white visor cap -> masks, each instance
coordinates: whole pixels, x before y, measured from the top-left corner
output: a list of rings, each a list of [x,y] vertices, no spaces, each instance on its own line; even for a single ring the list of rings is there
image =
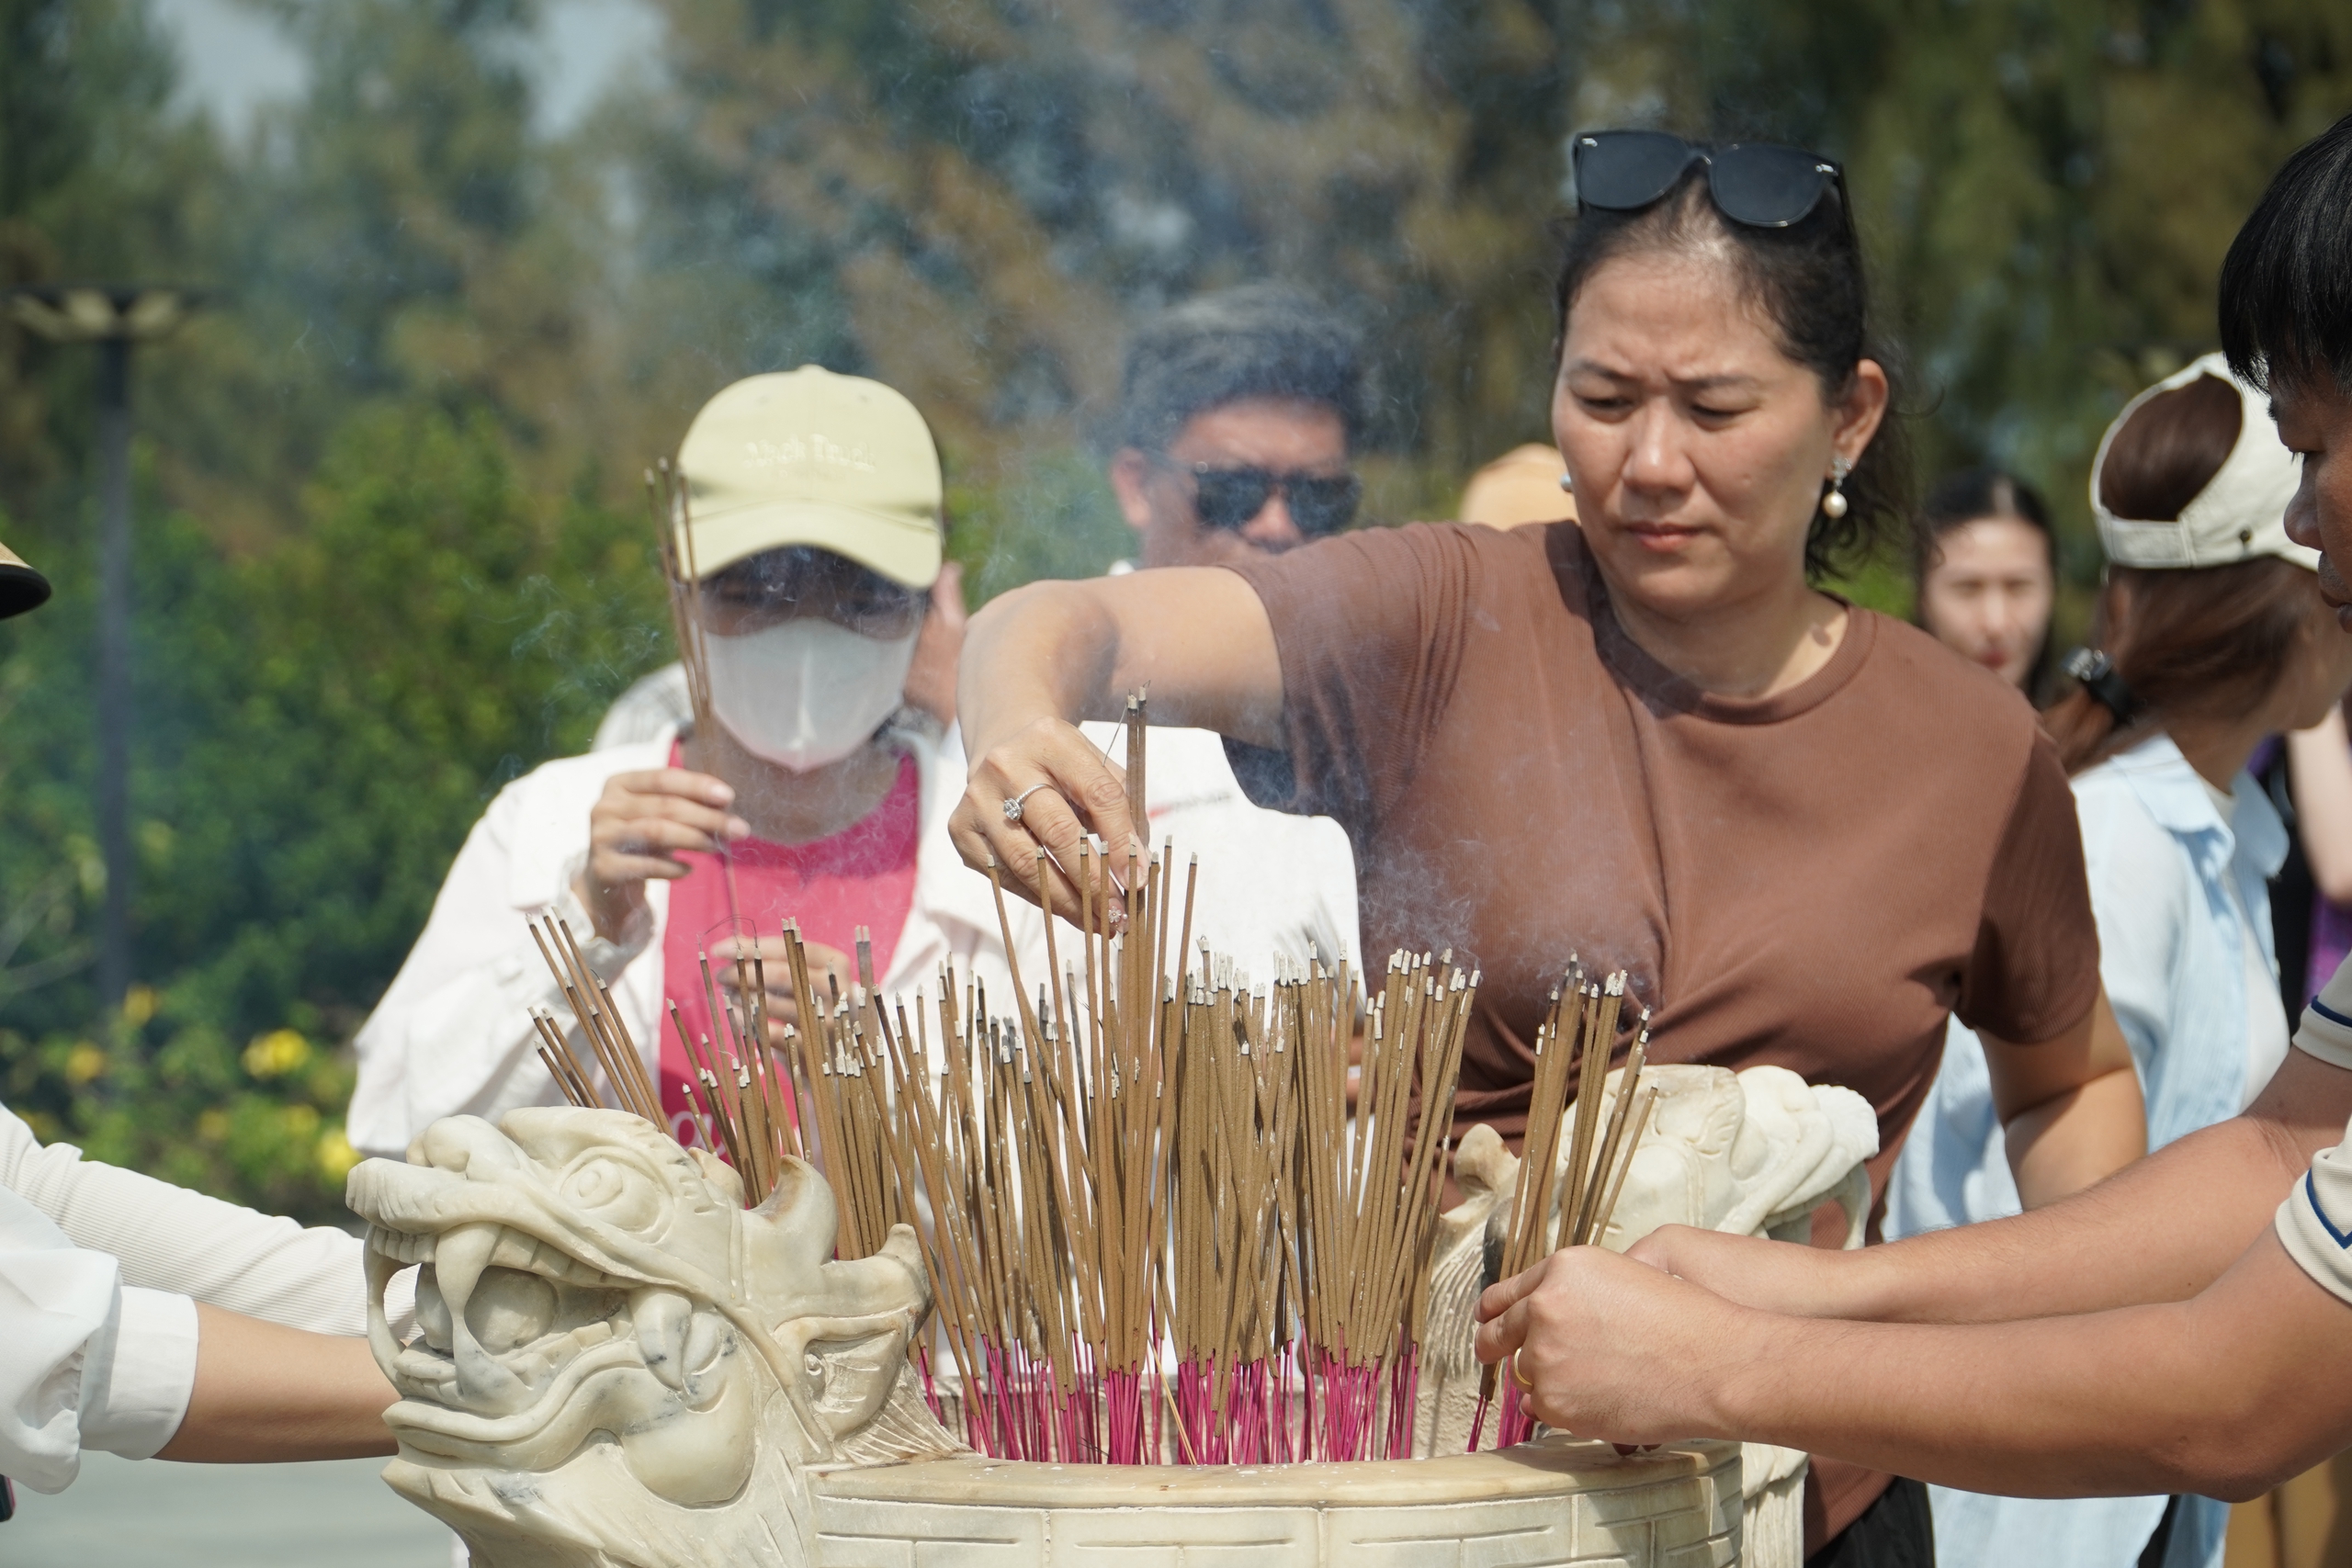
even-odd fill
[[[2316,572],[2320,553],[2293,542],[2285,532],[2284,515],[2301,480],[2301,459],[2280,442],[2265,396],[2233,375],[2222,354],[2207,354],[2135,397],[2105,431],[2091,472],[2090,502],[2104,552],[2111,564],[2145,569],[2207,569],[2263,557],[2276,557]],[[2117,516],[2099,501],[2100,479],[2115,434],[2150,398],[2185,386],[2209,374],[2237,390],[2243,415],[2237,442],[2220,469],[2173,521],[2133,520]]]

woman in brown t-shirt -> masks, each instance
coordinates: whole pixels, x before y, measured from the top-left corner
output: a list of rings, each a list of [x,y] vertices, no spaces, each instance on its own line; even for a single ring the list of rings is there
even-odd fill
[[[1949,1014],[1984,1037],[2020,1190],[2030,1206],[2085,1187],[2143,1152],[2142,1106],[2128,1052],[2102,1002],[2079,840],[2064,773],[2017,694],[1917,630],[1813,589],[1833,555],[1901,518],[1884,369],[1867,355],[1861,265],[1835,169],[1808,156],[1776,171],[1642,132],[1578,138],[1580,212],[1557,288],[1562,326],[1553,423],[1582,521],[1500,531],[1456,524],[1358,532],[1234,567],[1034,585],[996,601],[970,623],[959,700],[975,767],[955,829],[967,860],[1029,866],[1040,840],[1071,866],[1082,823],[1118,844],[1130,833],[1118,779],[1071,722],[1114,714],[1120,694],[1148,682],[1154,719],[1216,728],[1234,741],[1238,773],[1261,800],[1338,818],[1355,843],[1366,955],[1449,945],[1485,971],[1459,1111],[1513,1132],[1524,1114],[1536,1021],[1568,955],[1631,970],[1633,992],[1656,1011],[1653,1060],[1780,1066],[1865,1093],[1881,1114],[1883,1174],[1934,1074]],[[1881,1489],[1822,1475],[1826,1534],[1841,1529]],[[1652,188],[1625,192],[1625,170],[1647,156],[1664,174]],[[1758,190],[1805,205],[1759,227]],[[1001,805],[1041,784],[1014,822]]]

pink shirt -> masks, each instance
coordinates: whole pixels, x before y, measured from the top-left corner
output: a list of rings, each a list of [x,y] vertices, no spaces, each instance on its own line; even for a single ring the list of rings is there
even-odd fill
[[[798,845],[748,838],[730,845],[741,917],[752,934],[774,938],[787,917],[797,921],[803,940],[854,954],[856,927],[869,928],[876,976],[886,974],[912,905],[920,828],[919,771],[912,757],[905,757],[890,790],[873,811],[838,834]],[[685,852],[677,856],[693,869],[672,885],[663,942],[664,1006],[660,1032],[660,1095],[671,1128],[683,1143],[699,1143],[685,1087],[689,1064],[667,1012],[671,1001],[695,1038],[723,1039],[723,1029],[714,1028],[703,986],[699,954],[712,953],[715,979],[732,934],[726,878],[715,856]],[[682,765],[674,749],[671,766]]]

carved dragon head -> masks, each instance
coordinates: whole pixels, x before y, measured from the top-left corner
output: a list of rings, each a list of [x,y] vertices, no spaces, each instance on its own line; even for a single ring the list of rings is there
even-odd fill
[[[619,1111],[535,1108],[510,1111],[499,1125],[460,1116],[430,1126],[401,1162],[367,1160],[351,1172],[346,1200],[369,1226],[370,1337],[379,1361],[402,1398],[386,1415],[401,1448],[386,1480],[465,1536],[479,1568],[657,1568],[719,1561],[777,1568],[805,1561],[805,1469],[944,1454],[956,1449],[916,1395],[905,1355],[931,1304],[915,1237],[900,1225],[874,1258],[834,1261],[837,1214],[830,1189],[811,1167],[789,1160],[767,1202],[747,1213],[732,1170]],[[416,1338],[396,1342],[382,1310],[384,1285],[410,1265],[419,1266]]]

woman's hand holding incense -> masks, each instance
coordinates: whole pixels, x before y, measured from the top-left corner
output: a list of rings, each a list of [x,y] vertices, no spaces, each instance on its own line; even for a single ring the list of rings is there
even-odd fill
[[[710,953],[712,974],[727,1000],[741,1011],[743,1002],[735,960],[739,953],[744,960],[759,959],[758,976],[764,984],[764,1006],[769,1046],[782,1049],[786,1027],[801,1028],[798,1002],[783,939],[779,936],[725,944]],[[804,939],[801,945],[819,1008],[826,1007],[834,990],[845,992],[855,981],[855,966],[849,953]]]
[[[639,921],[645,908],[644,883],[650,877],[674,879],[686,875],[690,868],[674,857],[678,852],[717,852],[722,842],[748,836],[749,825],[730,811],[735,792],[717,777],[681,769],[668,768],[618,773],[609,780],[590,815],[591,847],[587,863],[573,886],[599,937],[616,942]]]
[[[1524,1272],[1487,1289],[1478,1303],[1476,1355],[1482,1363],[1505,1363],[1503,1372],[1519,1389],[1523,1406],[1543,1423],[1580,1437],[1634,1446],[1732,1435],[1718,1397],[1730,1380],[1764,1349],[1758,1329],[1772,1321],[1668,1273],[1598,1247],[1577,1247],[1557,1251]]]
[[[1089,900],[1111,897],[1114,910],[1122,907],[1129,847],[1140,860],[1144,854],[1127,807],[1125,775],[1073,725],[1055,717],[1039,717],[978,759],[951,822],[951,835],[967,863],[984,871],[993,863],[1003,886],[1043,905],[1049,897],[1054,910],[1075,921],[1080,914],[1080,855],[1090,830],[1113,849],[1111,863],[1090,876]],[[1007,810],[1007,801],[1020,800],[1018,816]]]
[[[972,767],[970,784],[950,826],[965,861],[984,873],[993,863],[1003,886],[1036,899],[1035,871],[1042,845],[1048,853],[1042,888],[1057,912],[1077,918],[1079,876],[1111,892],[1114,922],[1124,908],[1118,895],[1131,842],[1140,847],[1149,829],[1130,819],[1123,775],[1072,727],[1080,719],[1119,717],[1130,694],[1146,690],[1155,722],[1205,728],[1255,746],[1283,746],[1282,669],[1266,610],[1242,578],[1222,569],[1168,567],[1089,581],[1040,581],[998,596],[971,618],[961,663],[956,704]],[[1080,874],[1078,851],[1089,829],[1102,841],[1110,864]]]

